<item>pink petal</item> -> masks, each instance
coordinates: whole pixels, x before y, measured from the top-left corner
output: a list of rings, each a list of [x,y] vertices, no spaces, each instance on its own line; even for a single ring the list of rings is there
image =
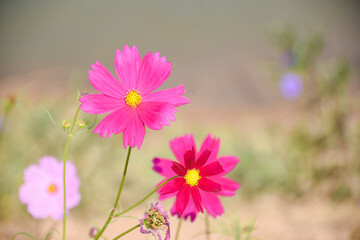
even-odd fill
[[[212,152],[207,149],[203,151],[196,161],[194,167],[197,168],[197,169],[202,167],[207,161],[211,153]]]
[[[176,200],[176,208],[177,212],[181,217],[185,209],[188,204],[190,197],[190,186],[186,184],[185,184],[183,188],[178,192]]]
[[[150,93],[144,96],[143,99],[144,102],[165,102],[170,104],[176,107],[186,104],[191,102],[185,97],[181,95],[184,95],[186,91],[184,90],[185,85],[181,85],[176,87],[169,89],[162,90]]]
[[[123,133],[123,145],[125,149],[128,146],[133,147],[137,146],[139,150],[140,149],[145,135],[145,127],[143,123],[134,109],[130,109],[128,116],[128,123]]]
[[[186,168],[182,165],[174,161],[173,160],[172,169],[177,175],[181,176],[185,176],[187,172]]]
[[[141,62],[141,57],[138,51],[136,46],[134,46],[130,49],[128,45],[125,45],[122,52],[118,49],[116,50],[115,59],[115,68],[117,75],[125,90],[137,90],[137,81],[138,81]]]
[[[101,114],[113,111],[113,110],[117,109],[125,104],[123,99],[116,98],[112,97],[102,94],[90,94],[92,95],[87,95],[80,98],[79,100],[81,103],[81,109],[86,112],[92,114]]]
[[[195,150],[193,146],[192,149],[185,152],[184,155],[184,160],[186,169],[192,169],[194,167],[195,157]]]
[[[144,124],[148,127],[153,130],[159,130],[165,125],[169,126],[170,124],[171,123],[167,120],[175,121],[175,117],[174,115],[177,111],[177,109],[173,106],[169,104],[165,103],[155,103],[143,102],[136,108],[139,116]]]
[[[240,162],[240,158],[239,160],[236,156],[225,156],[218,158],[218,161],[221,162],[225,171],[222,173],[220,174],[223,175],[224,175],[228,173],[233,170],[236,165]]]
[[[185,183],[185,179],[181,177],[176,177],[178,178],[175,178],[166,183],[164,186],[159,189],[159,194],[162,195],[163,195],[179,191],[180,190],[186,185]]]
[[[221,173],[225,171],[224,170],[222,164],[218,161],[214,162],[213,162],[199,169],[200,173],[200,174],[202,177],[213,176]]]
[[[170,74],[172,65],[170,62],[166,62],[166,57],[160,57],[159,52],[154,53],[148,52],[142,61],[141,65],[139,78],[137,87],[139,92],[145,95],[153,91],[163,84],[163,82],[167,79]]]
[[[178,191],[172,192],[174,193],[169,193],[162,195],[160,194],[161,188],[157,190],[157,192],[159,195],[159,200],[162,201],[174,196],[177,195]],[[164,183],[167,179],[163,179],[163,180],[159,182],[156,186],[157,187]]]
[[[170,211],[172,215],[176,215],[180,218],[184,218],[186,220],[189,216],[192,223],[195,219],[198,212],[196,209],[195,205],[193,201],[189,201],[189,202],[186,207],[182,215],[179,215],[177,211],[176,210],[176,202],[174,202],[173,206]]]
[[[198,187],[191,187],[191,192],[192,198],[196,207],[197,211],[202,212],[203,214],[202,201]]]
[[[218,195],[225,196],[233,196],[235,195],[235,191],[240,187],[240,184],[232,180],[227,178],[215,176],[217,177],[215,177],[210,178],[221,185],[222,189],[221,191],[217,192]]]
[[[112,134],[118,134],[124,131],[127,126],[129,121],[128,117],[131,113],[130,109],[127,107],[123,107],[113,112],[108,115],[101,121],[100,122],[94,130],[93,132],[95,133],[99,133],[101,137],[105,137],[106,135],[109,139]]]
[[[222,206],[221,202],[215,193],[200,191],[201,196],[203,205],[210,215],[215,218],[218,216],[222,215],[224,212],[223,206]]]
[[[203,177],[199,180],[198,185],[198,186],[201,190],[209,192],[218,192],[222,189],[220,184],[215,182],[214,181],[204,177]]]
[[[182,137],[176,138],[170,141],[170,147],[175,156],[180,163],[184,164],[184,154],[187,150],[191,150],[194,146],[196,152],[196,147],[193,135],[187,135],[187,134]]]
[[[219,150],[220,143],[220,139],[212,138],[210,134],[209,134],[202,144],[201,148],[200,149],[199,154],[200,154],[207,149],[211,151],[211,153],[209,157],[208,162],[210,163],[216,160],[217,155]]]
[[[174,171],[173,172],[172,167],[173,162],[172,160],[159,158],[154,158],[153,161],[153,170],[154,170],[163,176],[167,178],[169,178],[176,175]]]
[[[117,79],[102,65],[97,61],[95,62],[97,63],[90,66],[94,69],[88,71],[89,75],[88,78],[94,88],[98,91],[109,96],[115,97],[116,98],[120,98],[124,95],[125,91],[123,87]]]

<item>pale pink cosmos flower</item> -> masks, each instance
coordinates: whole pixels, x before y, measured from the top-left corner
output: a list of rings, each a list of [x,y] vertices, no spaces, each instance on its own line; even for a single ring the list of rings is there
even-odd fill
[[[109,137],[113,134],[123,133],[123,144],[125,149],[128,146],[133,147],[137,146],[140,150],[145,134],[145,126],[153,130],[159,130],[165,125],[170,125],[170,121],[175,121],[174,115],[177,111],[176,107],[189,103],[188,99],[181,95],[185,94],[184,84],[174,88],[152,92],[163,84],[170,74],[172,66],[170,62],[167,62],[165,57],[160,57],[159,52],[154,53],[148,52],[142,60],[136,46],[130,47],[125,45],[122,52],[117,50],[115,56],[115,68],[118,80],[102,65],[98,61],[91,67],[94,69],[89,71],[89,80],[94,88],[102,94],[92,94],[80,97],[81,109],[86,112],[92,114],[98,114],[109,113],[97,126],[94,130],[94,133],[99,133],[101,137]]]
[[[63,162],[58,162],[56,158],[49,156],[45,156],[40,159],[38,165],[33,164],[27,167],[24,172],[24,183],[19,190],[19,198],[22,203],[27,205],[27,210],[34,218],[39,219],[50,217],[55,220],[60,220],[63,216]],[[78,178],[75,165],[71,162],[67,161],[66,164],[66,207],[68,211],[79,204],[81,199],[81,196],[79,192],[80,182]]]
[[[176,138],[170,141],[170,147],[175,156],[177,161],[173,161],[168,159],[158,158],[153,159],[154,164],[153,169],[166,178],[158,184],[162,183],[167,179],[179,174],[179,177],[171,180],[158,190],[160,200],[164,200],[171,197],[176,196],[176,200],[171,210],[171,214],[186,219],[190,217],[193,222],[198,212],[203,212],[203,207],[213,217],[219,216],[224,213],[224,209],[218,196],[233,196],[235,192],[241,185],[225,176],[237,165],[240,160],[234,156],[229,156],[217,157],[220,143],[220,139],[212,138],[209,134],[204,141],[199,151],[197,151],[194,139],[192,135],[185,135],[182,137]]]

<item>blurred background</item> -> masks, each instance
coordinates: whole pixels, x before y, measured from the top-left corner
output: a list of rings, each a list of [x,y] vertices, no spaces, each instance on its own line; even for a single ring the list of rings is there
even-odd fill
[[[43,1],[6,0],[0,2],[0,96],[2,103],[0,110],[0,239],[9,239],[18,231],[27,231],[41,239],[52,226],[61,230],[61,224],[49,219],[34,221],[17,197],[24,170],[29,164],[36,164],[43,155],[51,155],[62,160],[66,139],[64,132],[53,125],[48,116],[47,110],[58,125],[65,119],[72,119],[77,108],[77,90],[95,93],[87,78],[87,72],[96,59],[114,74],[114,52],[126,45],[136,45],[143,57],[148,51],[158,52],[173,64],[172,72],[163,89],[185,84],[188,97],[192,103],[179,108],[176,122],[160,131],[148,131],[141,149],[133,152],[121,205],[128,206],[150,191],[161,177],[151,170],[153,157],[173,157],[168,145],[170,139],[192,132],[199,146],[208,133],[221,138],[220,155],[235,155],[242,160],[230,175],[242,185],[235,197],[222,199],[225,210],[224,216],[211,221],[214,239],[352,239],[360,239],[360,122],[359,118],[360,82],[359,74],[360,64],[360,5],[355,1],[288,1],[284,0],[234,1]],[[77,166],[81,182],[82,203],[69,214],[69,239],[87,239],[88,230],[95,224],[101,225],[105,219],[98,217],[111,207],[121,176],[126,152],[123,148],[121,135],[104,140],[89,131],[73,137],[68,158]],[[181,239],[204,239],[204,217],[200,216],[194,223],[197,227],[188,222],[184,224]],[[107,233],[109,237],[118,235],[128,223],[131,227],[137,221],[125,219],[114,223]],[[135,232],[123,239],[151,239]],[[95,117],[81,112],[81,119],[93,121]],[[140,217],[143,211],[141,207],[131,213]],[[177,219],[172,217],[172,226],[176,229]],[[164,203],[169,209],[173,199]],[[105,116],[98,116],[98,122]]]

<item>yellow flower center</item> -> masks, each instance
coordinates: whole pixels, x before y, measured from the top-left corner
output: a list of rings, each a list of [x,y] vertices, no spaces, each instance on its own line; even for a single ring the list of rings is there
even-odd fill
[[[197,184],[198,186],[198,182],[201,178],[201,176],[199,174],[199,170],[195,169],[190,169],[192,170],[188,170],[184,178],[185,178],[187,184],[191,186],[192,187],[196,186]]]
[[[141,102],[142,98],[139,92],[135,90],[130,90],[132,91],[128,91],[126,97],[125,96],[125,101],[128,106],[132,108],[136,108]]]
[[[52,194],[56,193],[58,188],[55,184],[52,184],[48,186],[48,192]]]

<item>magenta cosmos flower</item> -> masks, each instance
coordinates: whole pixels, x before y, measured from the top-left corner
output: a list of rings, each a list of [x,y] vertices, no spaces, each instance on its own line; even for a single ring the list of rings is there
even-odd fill
[[[26,168],[24,174],[24,183],[19,190],[19,198],[22,203],[27,205],[28,212],[35,218],[38,219],[50,217],[56,220],[63,218],[63,176],[62,178],[63,170],[63,162],[58,162],[56,158],[49,156],[44,156],[40,160],[38,165],[33,164]],[[80,203],[81,197],[79,192],[80,182],[78,178],[76,168],[73,163],[66,161],[66,206],[68,210],[76,206]]]
[[[91,94],[80,98],[81,105],[81,109],[86,112],[92,114],[97,114],[110,113],[97,126],[94,130],[94,133],[99,133],[101,137],[107,136],[109,137],[113,134],[123,133],[123,144],[125,149],[128,146],[133,147],[137,146],[140,150],[145,134],[145,126],[153,130],[159,130],[165,125],[170,125],[170,121],[175,121],[174,115],[177,111],[176,107],[189,103],[188,99],[182,96],[185,92],[184,85],[178,86],[174,88],[152,92],[164,83],[170,74],[172,65],[163,57],[157,52],[153,54],[149,51],[142,60],[135,45],[130,49],[126,44],[122,52],[117,50],[115,56],[115,68],[119,81],[103,66],[98,62],[91,67],[94,69],[89,71],[89,79],[94,88],[102,94]]]
[[[190,216],[193,222],[198,212],[203,212],[203,206],[210,215],[214,217],[222,215],[225,212],[218,196],[233,196],[240,185],[236,182],[224,176],[234,168],[240,160],[234,156],[226,156],[217,158],[219,148],[220,140],[212,137],[209,135],[202,144],[200,151],[196,151],[196,147],[194,139],[192,135],[186,135],[170,141],[170,146],[177,160],[173,161],[168,159],[155,158],[153,161],[154,165],[153,169],[165,177],[165,178],[160,184],[169,178],[177,175],[181,176],[170,181],[157,191],[160,195],[160,200],[164,200],[172,196],[176,196],[176,200],[171,210],[171,215],[177,215],[186,219]]]
[[[162,232],[166,232],[165,238],[163,239],[168,240],[170,240],[170,224],[167,213],[159,202],[154,203],[156,204],[152,203],[149,209],[144,213],[144,217],[140,220],[140,232],[144,234],[148,234],[151,233],[155,236],[157,236],[157,239],[162,240],[161,234]]]

